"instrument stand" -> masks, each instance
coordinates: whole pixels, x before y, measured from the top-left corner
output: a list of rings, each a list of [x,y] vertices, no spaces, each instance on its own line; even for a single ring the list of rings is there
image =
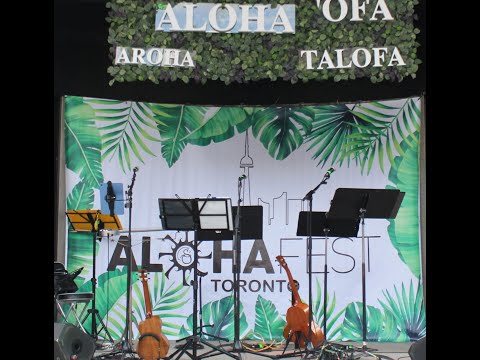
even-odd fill
[[[294,356],[295,356],[303,352],[300,350],[300,340],[298,339],[302,338],[306,344],[307,340],[304,335],[301,331],[293,332],[292,330],[289,335],[288,339],[286,339],[286,341],[282,354],[281,354],[283,358],[285,353],[285,352],[293,336],[295,335],[295,349]],[[289,282],[287,286],[290,291],[292,291],[291,297],[291,301],[292,307],[295,303],[295,299]],[[297,289],[298,291],[299,289],[299,283],[297,280],[293,280],[294,283]],[[300,352],[296,351],[299,350]]]
[[[365,259],[365,218],[388,219],[392,219],[396,217],[405,193],[397,189],[372,189],[340,188],[336,190],[329,212],[331,218],[352,218],[357,217],[361,223],[362,255],[362,330],[363,344],[360,352],[373,356],[369,351],[375,351],[377,349],[367,348],[367,323],[366,300],[366,282]]]
[[[165,359],[170,359],[174,358],[178,360],[185,352],[192,360],[196,360],[216,355],[216,352],[229,356],[237,360],[240,360],[240,358],[208,342],[201,337],[202,333],[197,321],[198,278],[199,274],[198,265],[198,247],[197,232],[201,229],[219,230],[226,229],[231,229],[231,204],[230,199],[222,199],[218,198],[206,199],[159,199],[160,213],[163,230],[187,230],[194,231],[194,239],[193,244],[194,256],[193,269],[194,277],[191,283],[193,290],[192,335],[182,339],[177,340],[177,342],[185,340],[187,342],[170,355]],[[197,350],[202,344],[209,347],[213,350],[201,355],[197,355]],[[229,340],[215,336],[221,340],[227,341]],[[187,351],[191,349],[191,354]]]
[[[92,276],[91,280],[93,297],[91,303],[92,305],[80,323],[83,324],[89,316],[92,316],[91,321],[91,336],[97,341],[99,333],[103,330],[111,343],[114,342],[96,307],[96,288],[97,284],[96,273],[96,244],[97,236],[99,231],[106,228],[113,229],[121,229],[122,227],[118,218],[114,215],[101,214],[100,210],[70,210],[65,213],[74,231],[88,231],[92,233],[92,253]],[[97,320],[101,326],[100,330],[97,330]]]

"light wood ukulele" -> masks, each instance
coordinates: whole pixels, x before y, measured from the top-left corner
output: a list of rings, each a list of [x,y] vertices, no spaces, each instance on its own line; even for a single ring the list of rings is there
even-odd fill
[[[152,309],[149,292],[146,271],[143,269],[139,271],[139,276],[143,284],[145,304],[146,319],[140,322],[138,326],[138,329],[141,335],[139,339],[136,351],[139,356],[145,360],[155,360],[166,357],[169,349],[169,343],[167,338],[161,331],[162,322],[160,317],[152,315]]]
[[[294,298],[294,304],[287,310],[286,319],[287,323],[284,329],[283,334],[285,339],[291,339],[292,341],[296,341],[296,334],[300,332],[304,336],[299,336],[299,346],[304,348],[305,344],[304,338],[308,340],[309,334],[309,313],[310,311],[309,306],[301,301],[296,285],[286,262],[283,257],[279,255],[276,258],[287,274],[289,282]],[[325,339],[324,335],[319,326],[312,320],[311,326],[312,336],[311,340],[314,347],[319,346]]]

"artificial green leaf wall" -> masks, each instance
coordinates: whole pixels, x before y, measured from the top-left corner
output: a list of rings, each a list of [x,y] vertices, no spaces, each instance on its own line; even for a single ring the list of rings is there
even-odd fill
[[[357,3],[362,10],[356,9],[362,19],[353,21],[353,2],[341,2],[346,12],[341,20],[330,21],[325,15],[324,3],[312,0],[296,1],[280,0],[271,6],[295,4],[295,33],[249,32],[245,33],[179,32],[155,31],[155,19],[157,7],[180,4],[180,0],[159,2],[154,0],[113,0],[106,3],[108,14],[106,20],[109,24],[108,42],[111,46],[110,50],[111,60],[115,57],[117,47],[140,48],[180,49],[190,51],[194,67],[150,66],[143,64],[112,64],[108,69],[111,79],[110,84],[116,82],[149,81],[156,83],[179,80],[186,83],[195,82],[204,84],[208,81],[220,81],[226,84],[281,80],[292,83],[319,81],[331,81],[335,82],[367,78],[373,83],[382,82],[400,82],[406,78],[415,78],[420,64],[418,35],[420,31],[414,20],[419,20],[418,0],[386,0],[380,5],[389,8],[391,19],[378,14],[379,6],[376,1],[365,3]],[[358,48],[366,48],[371,59],[369,66],[339,67],[336,50],[344,51],[343,55],[350,54]],[[325,49],[329,53],[334,67],[317,69]],[[340,19],[340,2],[326,2],[333,19]],[[307,68],[306,56],[301,51],[317,51],[318,59],[314,59],[311,69]],[[395,47],[404,63],[396,67],[389,64]],[[389,49],[384,59],[372,60],[376,56],[373,48]],[[265,1],[247,0],[239,2],[226,2],[236,4],[269,4]],[[222,3],[216,0],[202,0],[191,3]]]

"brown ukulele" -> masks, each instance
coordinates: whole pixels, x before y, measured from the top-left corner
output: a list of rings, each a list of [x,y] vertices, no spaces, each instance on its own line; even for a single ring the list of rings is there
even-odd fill
[[[166,357],[169,349],[169,343],[167,338],[161,331],[162,322],[159,316],[152,316],[152,309],[149,292],[146,271],[143,269],[139,271],[140,275],[139,275],[143,285],[145,304],[146,319],[140,322],[138,326],[138,329],[141,335],[138,342],[136,352],[143,360],[155,360]]]
[[[283,257],[279,255],[276,258],[287,274],[294,299],[294,304],[287,310],[286,319],[287,323],[284,329],[283,334],[285,339],[290,339],[295,342],[297,333],[299,332],[304,336],[299,336],[298,342],[300,347],[304,347],[305,343],[304,338],[308,340],[309,334],[309,313],[310,311],[309,306],[301,301],[297,288],[286,262]],[[318,346],[323,342],[325,338],[323,333],[317,324],[312,320],[311,326],[312,338],[311,340],[314,347]]]

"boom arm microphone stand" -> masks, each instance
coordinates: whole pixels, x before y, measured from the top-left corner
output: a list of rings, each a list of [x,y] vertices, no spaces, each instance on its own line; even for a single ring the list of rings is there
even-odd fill
[[[309,324],[308,341],[305,348],[307,354],[314,351],[314,347],[312,341],[312,331],[311,327],[313,316],[311,309],[312,299],[312,232],[312,199],[313,195],[320,186],[327,183],[327,181],[330,177],[331,173],[335,172],[334,168],[330,168],[326,173],[323,178],[321,182],[313,189],[308,192],[303,199],[308,201],[309,205],[307,220],[307,227],[308,231],[307,244],[308,270],[309,298],[309,305],[310,309],[309,314],[309,318],[308,320]],[[327,270],[325,261],[325,273],[324,275],[326,284],[326,278]],[[324,332],[326,323],[324,318]],[[326,302],[324,298],[324,311]],[[326,313],[325,311],[324,316],[325,318]],[[324,297],[327,295],[324,293]]]

